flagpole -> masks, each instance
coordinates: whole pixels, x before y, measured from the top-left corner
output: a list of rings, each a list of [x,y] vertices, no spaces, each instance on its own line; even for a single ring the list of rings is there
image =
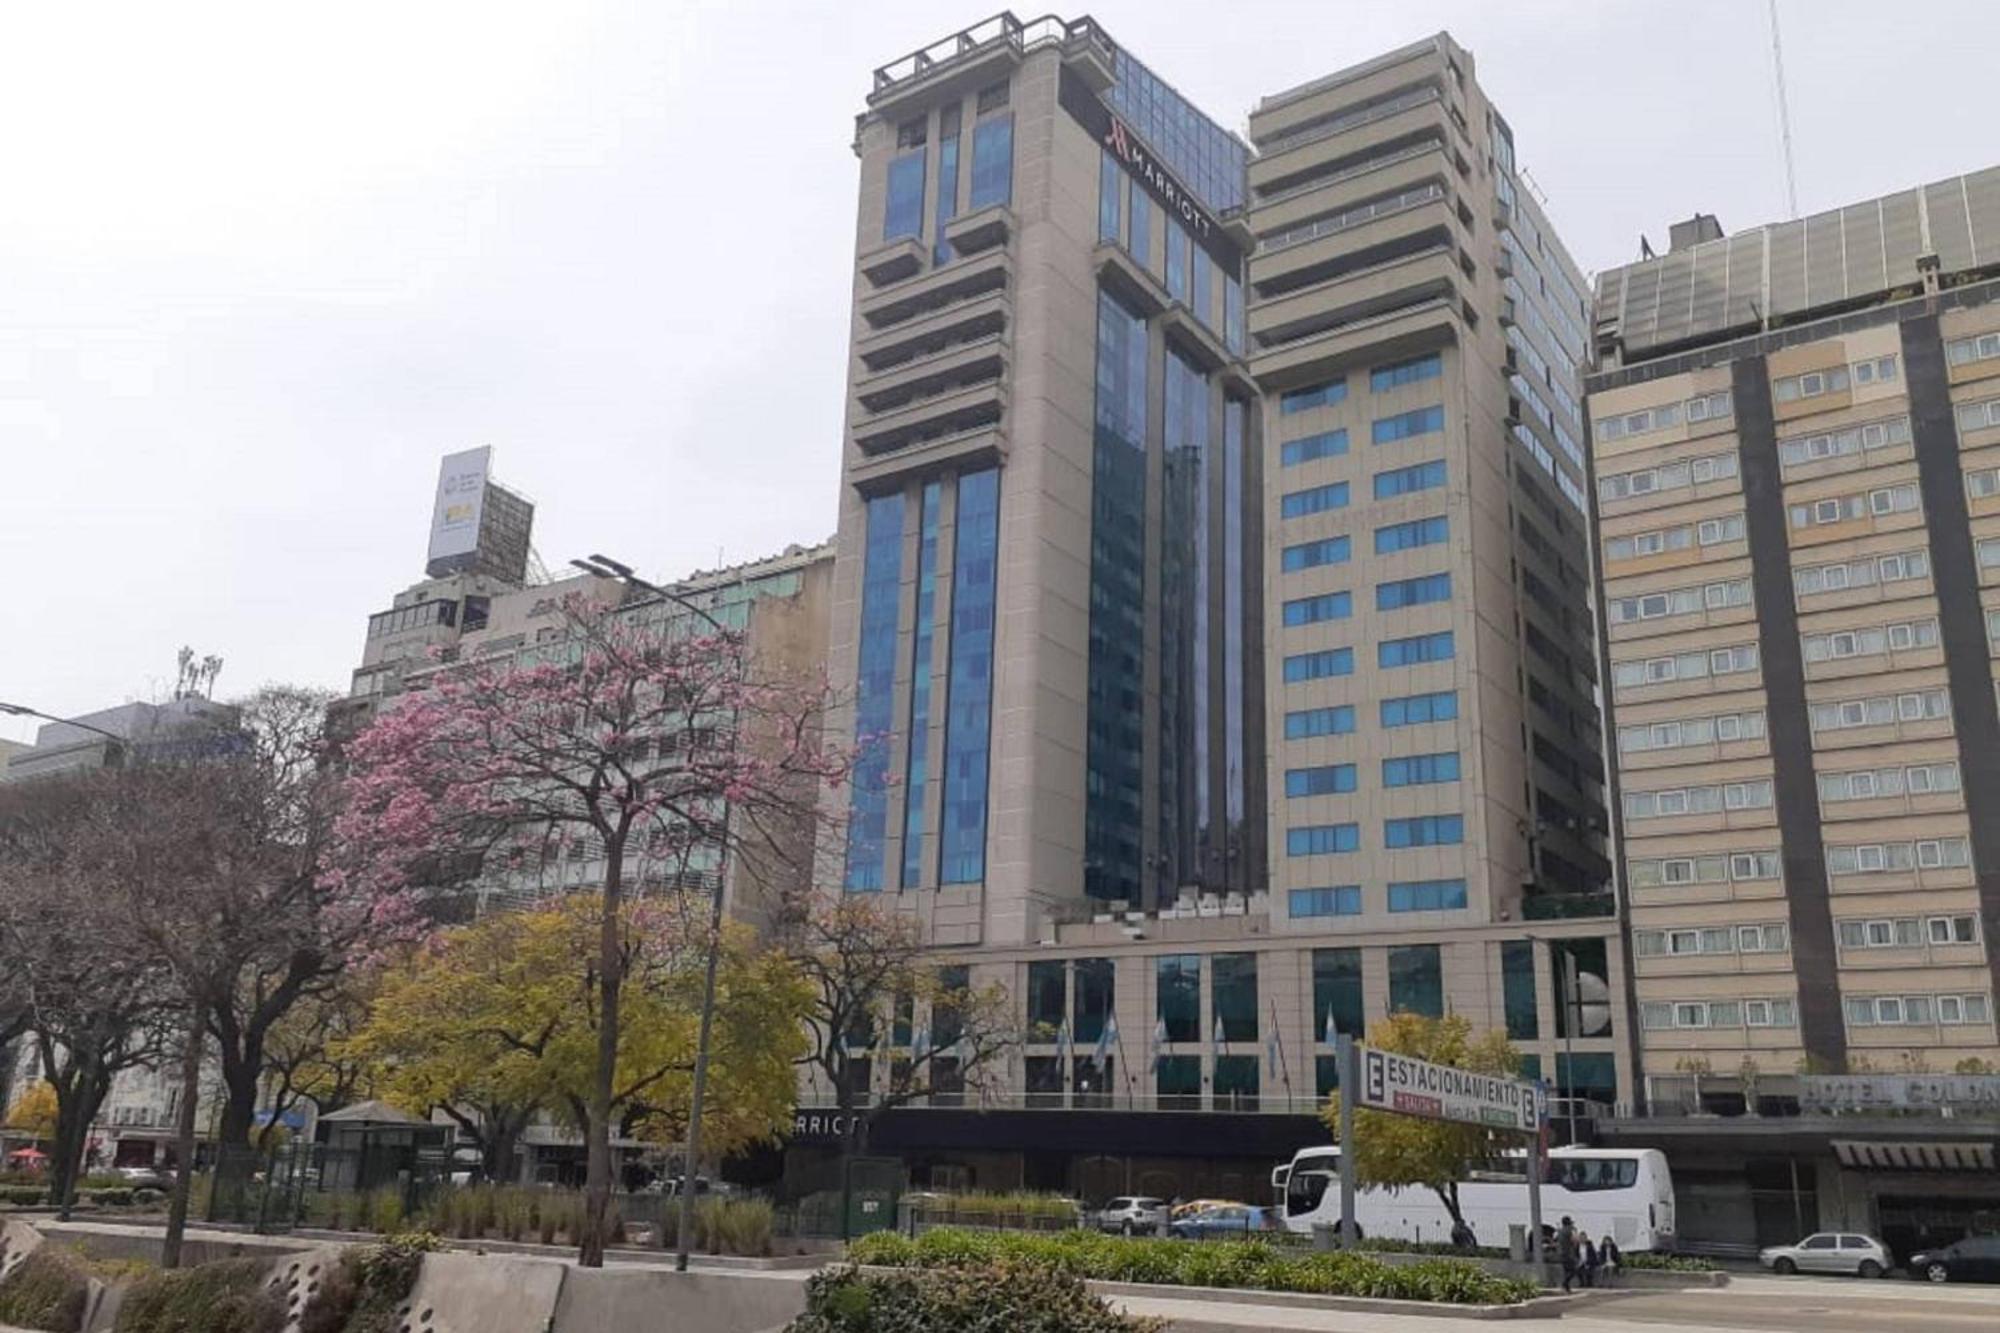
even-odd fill
[[[1135,1084],[1129,1060],[1122,1043],[1122,1028],[1117,1025],[1113,1014],[1108,1020],[1112,1023],[1112,1035],[1119,1063],[1123,1069],[1128,1089],[1128,1110],[1135,1109]]]

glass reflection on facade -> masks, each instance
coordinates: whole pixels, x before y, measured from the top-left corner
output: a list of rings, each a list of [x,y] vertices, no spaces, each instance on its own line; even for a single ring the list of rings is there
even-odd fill
[[[1163,491],[1161,507],[1159,697],[1160,729],[1158,785],[1160,841],[1165,885],[1188,883],[1199,875],[1213,832],[1203,818],[1207,813],[1209,748],[1206,701],[1200,694],[1207,681],[1206,538],[1204,504],[1208,424],[1208,385],[1206,377],[1182,355],[1170,349],[1165,358]]]
[[[1312,956],[1313,995],[1313,1032],[1315,1041],[1325,1043],[1330,1024],[1334,1033],[1360,1038],[1365,1032],[1365,1011],[1362,981],[1362,956],[1359,948],[1314,949]]]
[[[1389,949],[1388,954],[1389,982],[1389,1008],[1392,1013],[1408,1012],[1440,1019],[1444,1012],[1440,949],[1438,945],[1413,945]]]
[[[927,767],[936,591],[936,568],[942,484],[934,481],[924,485],[921,504],[918,582],[913,632],[912,675],[906,766],[904,842],[900,886],[907,889],[921,885],[924,863]]]
[[[993,204],[1005,204],[1011,201],[1013,120],[1011,114],[980,120],[974,127],[972,138],[971,170],[968,209],[974,211]]]
[[[1259,1035],[1257,956],[1253,953],[1220,953],[1211,956],[1211,973],[1214,1001],[1216,1030],[1215,1039],[1219,1045],[1255,1042]]]
[[[1509,1039],[1532,1040],[1539,1037],[1533,943],[1526,940],[1502,942],[1503,999],[1506,1030]]]
[[[936,201],[933,262],[940,265],[949,261],[953,251],[945,236],[945,225],[955,214],[957,189],[961,107],[954,102],[942,108],[939,117],[939,177]]]
[[[1211,208],[1220,212],[1242,204],[1249,151],[1239,139],[1193,106],[1142,63],[1120,48],[1115,58],[1115,82],[1105,97],[1109,105],[1188,188]]]
[[[877,891],[884,887],[887,825],[889,745],[895,677],[904,502],[900,493],[875,497],[868,502],[863,565],[859,655],[855,703],[857,752],[852,765],[852,793],[844,885],[851,891]]]
[[[1103,1036],[1114,1002],[1115,963],[1109,958],[1083,958],[1074,962],[1074,991],[1072,1028],[1074,1039],[1079,1045],[1095,1045]]]
[[[1244,515],[1247,403],[1233,397],[1224,403],[1223,595],[1224,727],[1227,784],[1225,810],[1230,856],[1227,879],[1231,888],[1247,887],[1248,870],[1242,853],[1247,801],[1246,795],[1245,664],[1244,645],[1246,626]]]
[[[944,792],[940,841],[940,882],[944,884],[978,883],[984,875],[998,540],[998,471],[987,469],[958,477],[944,766]]]
[[[888,168],[883,240],[888,241],[920,235],[922,230],[925,177],[925,150],[920,148],[891,161]]]
[[[1089,897],[1140,902],[1143,825],[1142,785],[1147,389],[1147,338],[1145,322],[1107,292],[1099,291],[1096,363],[1086,735],[1085,886]]]
[[[1195,954],[1165,955],[1156,959],[1156,1013],[1159,1024],[1164,1025],[1166,1042],[1194,1042],[1200,1039],[1200,956]]]

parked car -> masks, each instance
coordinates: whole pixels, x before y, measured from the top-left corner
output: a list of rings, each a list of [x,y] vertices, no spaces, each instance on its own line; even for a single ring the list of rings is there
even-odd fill
[[[1963,1281],[2000,1282],[2000,1234],[1967,1237],[1942,1247],[1921,1250],[1911,1256],[1908,1267],[1912,1277],[1932,1282]]]
[[[170,1170],[141,1166],[119,1168],[117,1174],[134,1188],[147,1188],[163,1190],[171,1189],[173,1184],[173,1174]]]
[[[1851,1274],[1866,1278],[1880,1277],[1896,1265],[1891,1253],[1881,1241],[1860,1234],[1827,1232],[1810,1235],[1793,1245],[1765,1248],[1758,1253],[1761,1266],[1780,1274],[1797,1272]]]
[[[1218,1207],[1233,1206],[1243,1206],[1233,1200],[1221,1199],[1195,1199],[1172,1205],[1170,1220],[1178,1220],[1192,1216],[1202,1211]]]
[[[1121,1233],[1125,1235],[1157,1235],[1165,1231],[1169,1221],[1167,1202],[1157,1198],[1140,1196],[1121,1196],[1110,1200],[1096,1215],[1096,1226],[1100,1231]]]
[[[1265,1210],[1240,1203],[1232,1203],[1210,1207],[1173,1221],[1169,1226],[1169,1235],[1178,1239],[1200,1240],[1241,1238],[1266,1229]]]

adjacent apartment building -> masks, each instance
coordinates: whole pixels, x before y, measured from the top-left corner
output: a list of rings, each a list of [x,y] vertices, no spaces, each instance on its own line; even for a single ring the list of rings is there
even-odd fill
[[[1400,1008],[1503,1026],[1561,1088],[1613,1103],[1626,1087],[1624,965],[1609,888],[1579,381],[1585,338],[1582,281],[1516,177],[1511,134],[1476,85],[1471,55],[1442,35],[1262,101],[1243,140],[1200,111],[1092,21],[999,16],[878,69],[855,133],[860,176],[853,327],[829,661],[861,759],[837,840],[841,891],[887,895],[925,922],[943,960],[1018,995],[1030,1040],[979,1096],[884,1114],[871,1140],[934,1185],[1251,1197],[1277,1160],[1324,1135],[1311,1113],[1333,1080],[1332,1040]],[[808,1172],[822,1117],[802,1115],[793,1163]]]
[[[807,681],[818,677],[824,658],[833,558],[831,544],[795,545],[770,557],[694,574],[663,585],[671,600],[589,573],[552,578],[531,556],[533,505],[490,478],[490,450],[478,449],[448,456],[441,467],[425,577],[392,597],[389,607],[370,616],[347,698],[334,705],[335,731],[351,735],[404,692],[423,688],[435,674],[469,661],[532,660],[535,654],[568,651],[574,632],[562,609],[568,597],[620,608],[620,614],[651,622],[686,622],[690,633],[707,629],[696,613],[744,636],[760,670]],[[637,869],[643,888],[711,890],[721,873],[731,915],[757,925],[767,921],[778,896],[803,888],[813,872],[809,845],[763,856],[747,846],[725,866],[716,850],[677,852],[672,866],[648,864]],[[477,879],[473,911],[529,904],[556,893],[598,882],[603,872],[602,847],[585,838],[563,848],[560,856],[528,872],[485,872]]]
[[[1599,275],[1593,333],[1600,365],[1590,382],[1608,660],[1643,1077],[1636,1101],[1648,1118],[1613,1125],[1614,1134],[1668,1147],[1682,1191],[1682,1235],[1749,1242],[1829,1225],[1883,1235],[1894,1246],[1961,1233],[1978,1211],[1994,1208],[1992,1115],[2000,1100],[1993,1004],[2000,963],[2000,733],[1994,660],[2000,635],[2000,168],[1726,236],[1709,216],[1675,226],[1669,252]]]

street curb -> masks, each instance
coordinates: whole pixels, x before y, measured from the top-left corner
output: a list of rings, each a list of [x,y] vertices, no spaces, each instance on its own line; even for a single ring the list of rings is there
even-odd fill
[[[1575,1296],[1554,1295],[1537,1297],[1517,1305],[1471,1305],[1451,1303],[1274,1291],[1252,1288],[1222,1288],[1087,1280],[1085,1285],[1094,1295],[1138,1297],[1153,1300],[1190,1302],[1397,1315],[1418,1315],[1475,1320],[1499,1320],[1560,1317],[1563,1308],[1575,1302]],[[1243,1320],[1217,1321],[1215,1328],[1246,1327]],[[1185,1325],[1176,1320],[1177,1330]]]

